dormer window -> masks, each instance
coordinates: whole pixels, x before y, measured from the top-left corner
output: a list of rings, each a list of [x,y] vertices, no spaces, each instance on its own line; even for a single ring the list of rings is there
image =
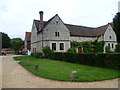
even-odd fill
[[[58,37],[59,37],[59,32],[55,32],[55,36]]]
[[[109,35],[109,39],[112,39],[111,35],[110,37]]]

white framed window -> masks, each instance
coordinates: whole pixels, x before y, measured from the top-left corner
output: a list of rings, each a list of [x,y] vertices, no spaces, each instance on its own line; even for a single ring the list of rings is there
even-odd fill
[[[60,43],[60,50],[64,50],[64,43]]]
[[[108,43],[109,48],[110,47],[110,43]]]
[[[55,36],[58,37],[59,37],[59,32],[55,32]]]
[[[112,36],[109,36],[109,39],[112,39]]]
[[[112,42],[112,48],[114,48],[114,44]]]
[[[52,50],[56,50],[56,43],[52,43]]]

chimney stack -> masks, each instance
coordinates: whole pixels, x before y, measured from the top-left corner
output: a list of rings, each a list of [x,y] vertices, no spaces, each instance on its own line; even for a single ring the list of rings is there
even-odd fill
[[[43,20],[43,11],[40,11],[39,14],[40,14],[40,18],[39,29],[40,31],[43,27],[43,23],[44,25]]]

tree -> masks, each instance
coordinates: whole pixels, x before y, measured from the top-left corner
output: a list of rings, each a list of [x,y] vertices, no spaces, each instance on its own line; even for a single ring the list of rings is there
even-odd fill
[[[120,44],[120,13],[117,13],[113,19],[113,28],[117,36],[117,40]]]
[[[118,52],[120,52],[120,44],[117,44],[116,47],[115,51]]]
[[[11,48],[15,50],[15,52],[19,52],[18,51],[22,46],[24,42],[23,42],[21,38],[14,38],[12,39],[11,40]]]
[[[10,39],[8,35],[4,33],[2,33],[2,48],[9,48],[11,44],[10,41]]]

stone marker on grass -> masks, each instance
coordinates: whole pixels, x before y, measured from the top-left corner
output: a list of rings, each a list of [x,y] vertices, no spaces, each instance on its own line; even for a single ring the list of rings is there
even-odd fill
[[[38,64],[35,64],[34,69],[35,72],[38,72],[39,66]]]
[[[30,65],[29,62],[29,60],[26,60],[26,65]]]
[[[72,71],[70,75],[71,78],[76,78],[77,76],[77,71]]]

